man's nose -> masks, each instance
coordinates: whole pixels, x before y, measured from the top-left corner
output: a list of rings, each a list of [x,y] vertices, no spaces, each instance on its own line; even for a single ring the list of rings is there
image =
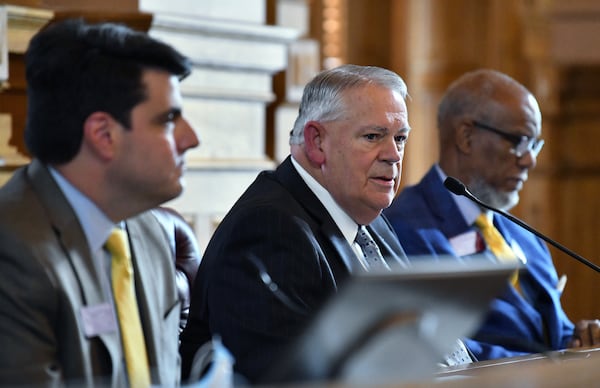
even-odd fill
[[[182,118],[180,124],[180,132],[177,140],[177,144],[178,150],[182,153],[189,149],[193,148],[198,147],[201,143],[196,132],[189,122],[184,118]]]

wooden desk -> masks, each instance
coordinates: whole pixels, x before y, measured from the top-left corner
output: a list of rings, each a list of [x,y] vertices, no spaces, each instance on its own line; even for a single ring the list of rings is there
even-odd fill
[[[517,387],[538,388],[567,387],[571,388],[600,386],[600,348],[586,348],[588,349],[552,352],[547,355],[538,354],[534,355],[480,362],[464,366],[451,367],[440,373],[434,378],[419,382],[404,384],[399,386],[409,388],[436,387],[444,388],[457,387],[469,388],[474,387]]]

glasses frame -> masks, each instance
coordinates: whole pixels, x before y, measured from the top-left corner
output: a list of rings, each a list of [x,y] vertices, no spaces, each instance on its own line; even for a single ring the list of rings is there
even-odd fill
[[[500,136],[512,144],[511,152],[518,158],[524,156],[527,152],[531,153],[533,157],[537,157],[544,144],[544,140],[521,135],[512,134],[486,124],[473,120],[472,125],[478,128],[492,132]]]

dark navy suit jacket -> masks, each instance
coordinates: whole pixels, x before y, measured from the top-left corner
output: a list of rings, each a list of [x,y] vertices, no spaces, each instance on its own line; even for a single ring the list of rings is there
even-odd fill
[[[181,348],[184,378],[187,374],[191,361],[197,349],[214,335],[220,335],[224,344],[235,357],[235,370],[253,382],[258,381],[298,335],[326,298],[337,290],[340,284],[351,275],[350,260],[356,260],[356,255],[323,205],[304,182],[288,158],[276,170],[262,172],[235,204],[219,225],[205,251],[194,285],[188,323],[181,336]],[[389,264],[395,266],[406,260],[402,247],[387,220],[380,216],[367,227]],[[266,286],[269,281],[265,275],[279,287],[277,292]]]
[[[511,246],[516,242],[527,260],[524,271],[519,276],[522,296],[511,286],[507,286],[506,292],[492,302],[488,315],[477,333],[464,342],[479,360],[492,359],[539,352],[544,350],[564,348],[573,333],[573,325],[565,314],[560,303],[560,293],[557,289],[558,278],[548,249],[544,242],[529,232],[499,215],[494,215],[494,224]],[[466,223],[450,193],[444,186],[436,170],[432,168],[417,185],[405,188],[389,209],[384,212],[394,228],[408,256],[433,254],[439,257],[458,256],[448,239],[475,229]],[[477,258],[490,252],[482,252]]]

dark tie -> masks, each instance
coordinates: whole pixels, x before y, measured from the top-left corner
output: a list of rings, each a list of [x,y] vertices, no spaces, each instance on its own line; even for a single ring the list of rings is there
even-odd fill
[[[357,244],[361,247],[366,263],[367,262],[369,269],[380,270],[384,269],[389,270],[390,268],[383,258],[379,248],[369,233],[365,226],[360,225],[355,240]]]
[[[133,274],[133,269],[131,263],[131,257],[126,232],[120,229],[114,228],[105,245],[112,256],[111,270],[112,274],[112,286],[119,322],[127,370],[131,387],[140,388],[150,387],[150,377],[147,353],[135,294]]]

